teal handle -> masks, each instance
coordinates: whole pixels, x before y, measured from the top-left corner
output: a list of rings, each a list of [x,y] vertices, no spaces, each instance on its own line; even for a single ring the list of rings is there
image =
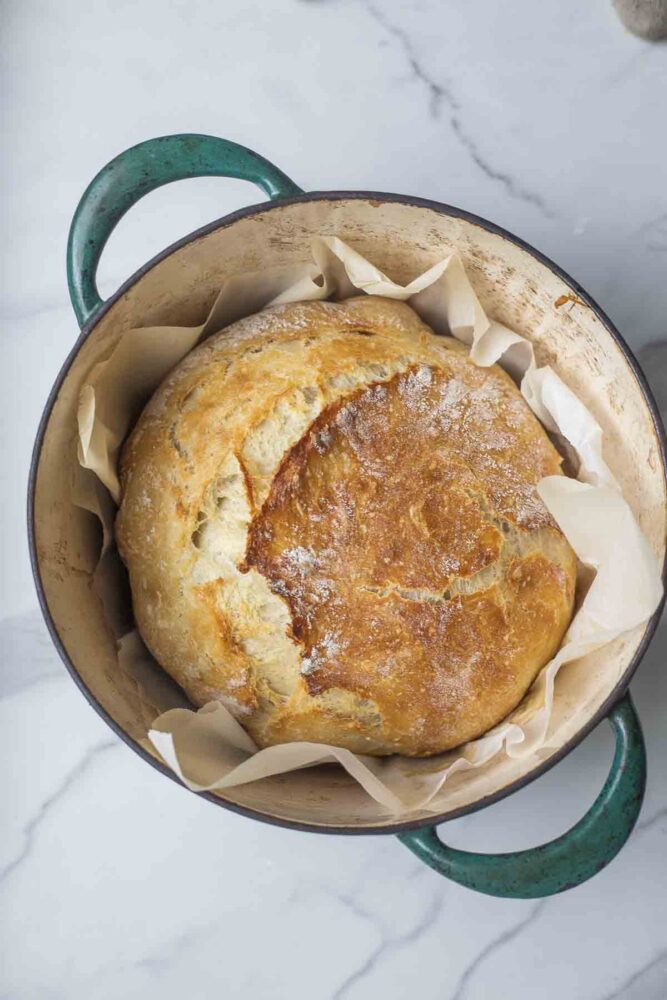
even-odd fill
[[[76,210],[70,229],[67,252],[67,275],[71,301],[80,326],[86,325],[102,304],[96,283],[97,267],[104,247],[118,221],[140,198],[159,187],[180,179],[208,176],[232,177],[251,181],[259,187],[273,200],[303,193],[301,189],[280,170],[260,155],[234,142],[206,135],[182,134],[161,137],[142,142],[117,156],[100,171],[85,191]]]
[[[425,863],[444,876],[467,887],[491,896],[511,898],[538,898],[558,893],[581,884],[608,865],[628,839],[640,812],[646,784],[646,751],[640,722],[628,692],[607,715],[617,740],[610,772],[598,797],[586,815],[563,835],[539,847],[503,854],[487,855],[450,848],[440,841],[435,827],[426,827],[399,835],[399,839]]]

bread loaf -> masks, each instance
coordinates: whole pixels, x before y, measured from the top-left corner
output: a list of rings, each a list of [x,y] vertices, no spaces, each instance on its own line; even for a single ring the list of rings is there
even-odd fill
[[[477,368],[459,341],[434,335],[407,304],[366,296],[339,303],[300,303],[274,307],[231,326],[195,349],[169,376],[146,407],[124,449],[121,465],[122,501],[117,521],[117,543],[129,573],[137,626],[154,656],[198,706],[215,699],[227,705],[260,747],[299,739],[324,742],[371,754],[431,755],[477,737],[504,718],[520,701],[538,672],[558,648],[573,611],[575,555],[538,497],[534,486],[545,475],[561,474],[559,456],[512,381],[499,367]]]

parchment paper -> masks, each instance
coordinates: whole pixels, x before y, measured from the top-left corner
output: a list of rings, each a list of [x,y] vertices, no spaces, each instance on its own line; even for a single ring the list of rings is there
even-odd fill
[[[602,456],[602,431],[590,413],[550,367],[537,367],[531,343],[501,324],[488,319],[455,252],[406,285],[400,287],[337,237],[314,239],[312,263],[230,278],[225,282],[206,321],[199,328],[157,327],[131,330],[123,336],[108,359],[95,366],[82,390],[78,415],[80,475],[75,485],[74,502],[97,514],[104,527],[104,541],[94,583],[119,642],[119,666],[135,679],[157,715],[147,735],[155,748],[186,785],[194,791],[222,789],[294,769],[336,760],[387,811],[397,816],[417,809],[440,811],[444,805],[441,790],[450,774],[482,765],[501,752],[515,758],[531,755],[544,745],[554,698],[554,683],[560,667],[600,647],[648,619],[660,601],[662,588],[657,561]],[[471,359],[481,367],[500,362],[520,384],[521,392],[546,429],[566,439],[579,461],[578,481],[558,476],[542,479],[538,493],[584,565],[596,574],[555,658],[543,668],[520,707],[485,736],[437,758],[413,761],[403,757],[373,758],[323,744],[294,743],[258,750],[247,733],[222,704],[213,701],[197,712],[174,705],[173,689],[159,681],[164,676],[118,607],[118,559],[113,543],[114,502],[119,500],[117,461],[121,444],[149,397],[166,375],[200,340],[242,317],[279,303],[330,298],[342,299],[361,292],[407,301],[436,332],[449,334],[469,345]]]

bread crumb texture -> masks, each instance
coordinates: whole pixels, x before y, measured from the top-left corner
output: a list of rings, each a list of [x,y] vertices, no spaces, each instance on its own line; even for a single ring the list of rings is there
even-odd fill
[[[274,307],[220,332],[186,357],[154,394],[126,444],[121,463],[122,501],[116,525],[119,549],[129,571],[137,627],[155,657],[197,705],[218,699],[234,713],[261,747],[296,740],[320,741],[368,754],[431,755],[480,736],[512,711],[559,645],[572,615],[576,569],[575,555],[537,496],[535,485],[543,476],[560,474],[560,458],[510,378],[499,367],[476,368],[459,341],[434,335],[405,303],[367,296],[338,303],[303,303]]]

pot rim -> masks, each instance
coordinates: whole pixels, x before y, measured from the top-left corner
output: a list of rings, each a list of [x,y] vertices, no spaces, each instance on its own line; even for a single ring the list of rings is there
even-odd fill
[[[659,444],[663,475],[667,495],[667,442],[661,415],[645,376],[626,341],[603,310],[579,283],[544,254],[522,239],[494,223],[464,209],[415,196],[369,191],[314,191],[295,196],[247,206],[211,222],[176,241],[157,254],[131,275],[102,305],[83,327],[55,380],[46,402],[39,424],[32,453],[28,483],[27,514],[30,561],[40,607],[51,638],[68,672],[87,701],[116,734],[143,759],[186,791],[186,787],[167,765],[154,757],[122,729],[97,700],[75,668],[61,640],[47,603],[37,555],[35,531],[35,508],[36,480],[45,433],[59,392],[80,349],[100,320],[139,279],[179,249],[222,228],[227,228],[241,219],[291,205],[319,201],[370,200],[432,210],[439,214],[462,219],[503,238],[531,255],[562,280],[580,300],[592,310],[621,351],[639,386],[648,407]],[[351,826],[302,822],[274,816],[222,798],[211,792],[198,793],[201,797],[233,812],[271,825],[307,832],[344,835],[375,835],[396,834],[432,826],[476,812],[525,787],[547,772],[578,746],[605,717],[614,705],[624,694],[651,641],[661,615],[666,596],[664,592],[660,605],[646,625],[645,631],[632,659],[608,696],[596,711],[567,742],[539,766],[495,792],[464,806],[423,818],[386,824]],[[662,569],[663,584],[667,586],[667,550]]]

